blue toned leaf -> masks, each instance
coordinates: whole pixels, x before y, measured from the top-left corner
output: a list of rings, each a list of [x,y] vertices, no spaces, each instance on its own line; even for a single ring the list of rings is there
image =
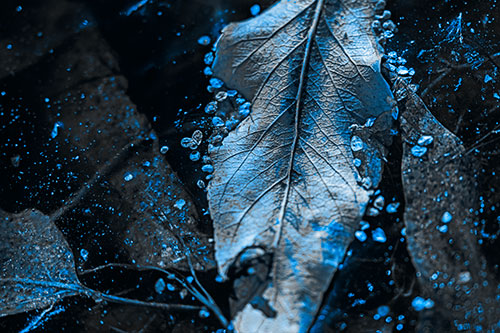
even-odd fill
[[[371,27],[377,1],[365,0],[319,1],[303,0],[279,2],[260,16],[226,27],[218,42],[213,68],[214,75],[224,81],[229,88],[238,90],[252,104],[250,116],[225,138],[222,145],[211,150],[215,171],[208,188],[210,211],[215,224],[216,257],[221,275],[225,276],[237,257],[247,249],[257,247],[272,255],[271,276],[265,285],[263,295],[275,316],[268,317],[248,304],[235,319],[235,326],[243,332],[306,331],[313,321],[323,296],[353,237],[373,189],[380,182],[383,158],[392,122],[391,114],[394,105],[390,89],[380,73],[381,51]],[[352,163],[356,157],[363,163],[357,167]]]
[[[74,258],[69,246],[61,233],[53,223],[49,217],[36,210],[27,210],[19,214],[11,215],[0,211],[0,317],[37,309],[48,307],[64,297],[81,294],[83,289],[79,282],[75,270]]]

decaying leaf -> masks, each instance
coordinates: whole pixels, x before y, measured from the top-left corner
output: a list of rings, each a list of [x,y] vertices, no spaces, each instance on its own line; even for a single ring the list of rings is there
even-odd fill
[[[381,2],[368,0],[316,1],[311,0],[293,1],[282,0],[256,18],[227,26],[218,42],[213,70],[215,76],[223,80],[229,88],[238,90],[252,105],[251,115],[225,138],[221,146],[211,150],[215,171],[208,188],[209,206],[215,225],[216,257],[221,275],[226,276],[232,263],[264,253],[272,254],[271,277],[264,286],[260,309],[268,307],[264,312],[247,305],[235,320],[235,326],[243,332],[306,331],[313,321],[323,295],[353,236],[373,189],[380,181],[385,144],[390,143],[391,114],[394,110],[390,89],[380,73],[381,50],[370,25]]]
[[[73,255],[66,241],[61,233],[53,223],[49,217],[36,210],[28,210],[12,215],[0,210],[0,317],[47,307],[65,297],[81,294],[82,290],[75,271],[75,265]]]
[[[488,268],[487,263],[480,250],[474,224],[475,216],[474,212],[479,208],[479,193],[475,176],[480,165],[468,154],[459,139],[435,119],[418,96],[406,88],[404,83],[398,81],[394,90],[407,94],[401,114],[401,124],[403,143],[402,175],[406,205],[404,217],[409,251],[417,271],[417,275],[425,296],[431,298],[436,305],[432,310],[434,316],[429,322],[423,321],[419,324],[421,330],[430,325],[427,329],[435,330],[439,323],[448,331],[477,330],[491,330],[496,327],[500,317],[499,294],[498,283]]]
[[[106,179],[109,190],[107,196],[100,200],[101,205],[109,205],[114,211],[106,222],[108,228],[115,232],[129,254],[131,260],[138,264],[187,269],[186,254],[191,256],[196,269],[202,270],[214,266],[208,236],[197,228],[198,217],[196,209],[189,195],[175,173],[160,152],[158,140],[146,117],[138,112],[136,107],[126,94],[127,80],[121,75],[115,75],[119,70],[118,63],[110,47],[96,29],[88,29],[67,43],[71,46],[56,53],[54,57],[46,66],[52,69],[42,80],[40,95],[48,96],[58,110],[58,114],[49,112],[49,121],[60,126],[53,139],[59,148],[59,158],[81,174],[83,179],[91,177],[105,166],[128,145],[136,143]],[[83,208],[92,212],[93,208],[88,206]]]

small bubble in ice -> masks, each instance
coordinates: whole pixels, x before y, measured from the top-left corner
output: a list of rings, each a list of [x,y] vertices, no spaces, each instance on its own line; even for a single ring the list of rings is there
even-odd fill
[[[253,16],[255,16],[259,14],[261,9],[260,6],[261,5],[255,4],[250,7],[250,11]]]
[[[185,206],[186,202],[184,199],[180,199],[178,200],[177,200],[175,204],[173,205],[180,210]]]
[[[212,124],[217,127],[221,127],[224,126],[224,122],[221,118],[216,116],[212,118]]]
[[[189,157],[191,161],[195,161],[194,162],[199,160],[200,159],[200,155],[199,151],[194,151],[190,153]]]
[[[398,202],[392,202],[394,203],[389,203],[386,208],[387,213],[391,214],[396,213],[400,205],[400,203]]]
[[[362,150],[363,148],[363,141],[358,136],[354,135],[351,139],[351,147],[352,151],[356,152]]]
[[[224,82],[221,80],[217,78],[211,78],[209,81],[210,85],[217,89],[221,88],[223,86]]]
[[[207,164],[203,165],[201,169],[203,170],[201,171],[208,173],[212,173],[214,170],[213,166],[210,164]]]
[[[169,147],[165,145],[160,148],[160,152],[161,154],[165,154],[169,151]]]
[[[376,228],[372,233],[372,239],[377,242],[381,243],[385,243],[387,239],[387,238],[384,231],[380,228]]]
[[[209,36],[201,36],[198,40],[198,44],[205,46],[209,45],[211,40]]]
[[[225,100],[228,96],[227,92],[225,91],[220,91],[216,94],[215,99],[219,102],[221,102]]]
[[[80,251],[80,255],[83,261],[87,261],[89,253],[86,249],[81,249]]]
[[[353,161],[354,166],[356,167],[360,167],[362,163],[362,162],[359,158],[355,158]]]
[[[124,175],[123,179],[128,182],[132,180],[134,177],[134,175],[132,173],[128,172]]]
[[[201,189],[204,189],[206,186],[205,182],[203,180],[199,179],[197,182],[197,186]]]
[[[418,139],[417,144],[421,146],[426,146],[430,145],[433,141],[433,137],[428,135],[423,135]]]
[[[191,146],[192,142],[192,138],[188,137],[185,137],[181,139],[181,146],[184,148],[189,148]]]
[[[361,242],[362,242],[366,241],[367,237],[366,233],[363,231],[359,230],[355,232],[355,237]]]
[[[217,110],[217,103],[213,101],[207,104],[205,108],[205,113],[210,114],[212,114],[216,112]]]
[[[210,316],[210,312],[204,308],[200,310],[199,313],[199,317],[202,318],[208,318]]]
[[[447,211],[443,213],[441,220],[441,222],[445,223],[449,223],[452,219],[453,217],[451,213]]]
[[[416,157],[422,157],[427,152],[427,148],[426,147],[418,146],[420,145],[415,145],[415,146],[411,148],[411,154]]]
[[[156,281],[155,286],[155,290],[158,294],[162,294],[164,291],[166,287],[165,281],[161,278],[160,278]]]

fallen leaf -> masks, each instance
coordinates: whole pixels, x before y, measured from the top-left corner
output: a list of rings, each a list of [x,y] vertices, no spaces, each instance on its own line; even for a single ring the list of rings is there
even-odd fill
[[[272,319],[248,304],[235,320],[236,328],[244,332],[306,331],[311,324],[333,275],[342,260],[365,209],[372,190],[380,182],[385,146],[390,140],[391,116],[394,106],[390,89],[380,73],[381,51],[371,27],[377,1],[281,1],[257,17],[227,26],[218,42],[213,70],[214,76],[223,80],[228,88],[238,90],[252,105],[250,116],[225,138],[221,145],[210,150],[215,169],[208,188],[208,200],[215,227],[216,257],[220,272],[224,277],[235,260],[244,260],[246,252],[256,249],[272,254],[271,281],[267,280],[262,292]],[[361,161],[359,169],[353,164],[355,158]]]
[[[488,268],[488,264],[481,252],[474,224],[475,216],[474,212],[479,208],[479,192],[475,175],[480,167],[475,159],[466,150],[461,141],[438,121],[426,107],[420,97],[406,87],[402,81],[397,81],[394,90],[406,94],[401,113],[401,126],[403,143],[402,176],[406,206],[404,216],[408,246],[425,299],[431,298],[434,303],[432,320],[419,323],[421,330],[428,324],[433,331],[440,323],[447,330],[471,330],[480,326],[484,330],[493,330],[497,325],[500,312],[498,293],[498,283]]]
[[[9,214],[0,210],[0,317],[47,307],[66,297],[81,294],[82,290],[75,271],[75,265],[73,255],[66,241],[61,233],[52,222],[49,217],[36,210],[27,210],[17,214]]]

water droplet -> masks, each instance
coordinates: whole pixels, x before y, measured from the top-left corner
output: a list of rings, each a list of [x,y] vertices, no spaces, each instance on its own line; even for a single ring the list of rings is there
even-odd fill
[[[156,281],[155,286],[155,290],[158,294],[162,294],[164,291],[166,287],[166,285],[165,281],[161,278],[160,278]]]
[[[363,231],[359,230],[355,232],[355,237],[361,242],[362,242],[366,241],[367,237],[366,233]]]
[[[381,243],[385,243],[387,239],[387,238],[384,231],[380,228],[376,228],[372,233],[372,239],[377,242]]]
[[[200,158],[200,153],[198,151],[195,151],[191,152],[189,157],[191,161],[198,161]]]
[[[180,200],[177,200],[175,204],[173,205],[180,210],[183,208],[186,203],[187,202],[183,199],[178,199]]]
[[[383,306],[378,307],[377,312],[381,317],[384,317],[388,315],[390,311],[390,310],[389,306],[385,305],[381,305]]]
[[[433,137],[428,135],[423,135],[418,139],[417,144],[421,146],[426,146],[430,145],[433,141]]]
[[[210,114],[212,114],[216,112],[217,110],[217,103],[213,101],[211,102],[209,102],[205,108],[205,113]]]
[[[169,151],[169,147],[165,145],[166,146],[163,146],[160,148],[160,152],[161,154],[165,154]]]
[[[203,170],[201,171],[208,173],[212,173],[214,171],[214,167],[210,164],[207,164],[203,165],[201,169]]]
[[[195,130],[192,135],[192,143],[193,141],[196,145],[197,146],[201,144],[203,137],[203,133],[199,130]]]
[[[459,276],[458,283],[462,283],[460,284],[466,283],[470,281],[472,277],[471,278],[471,273],[467,271],[466,271],[459,273]]]
[[[370,228],[370,224],[366,221],[362,221],[360,222],[361,228],[361,230],[366,230]]]
[[[362,162],[359,158],[355,158],[353,161],[354,166],[356,167],[360,167],[362,163]]]
[[[181,139],[181,146],[185,148],[189,148],[192,143],[192,138],[186,137],[185,137]]]
[[[128,172],[124,175],[123,179],[128,182],[132,180],[134,177],[134,175],[132,173]]]
[[[208,52],[210,53],[205,54],[204,59],[205,64],[207,65],[211,65],[214,59],[214,54],[212,52]]]
[[[202,36],[197,40],[198,44],[205,46],[209,45],[211,40],[209,36]]]
[[[400,203],[398,202],[394,202],[389,204],[388,204],[386,208],[386,212],[390,214],[396,213],[400,205]]]
[[[261,10],[260,5],[256,4],[255,4],[250,7],[250,11],[253,16],[255,16],[259,14]]]
[[[417,145],[411,148],[411,154],[416,157],[422,157],[427,151],[427,149],[428,148]]]
[[[380,195],[375,199],[373,204],[376,209],[382,210],[385,204],[385,200],[383,196]]]
[[[199,313],[199,317],[202,318],[208,318],[210,316],[210,312],[204,308],[200,310]]]
[[[453,218],[452,214],[447,211],[443,213],[441,220],[441,222],[445,223],[449,223],[452,219]]]
[[[399,66],[397,69],[397,74],[400,75],[405,76],[409,74],[409,70],[404,66]]]
[[[212,121],[213,125],[217,127],[221,127],[224,126],[224,122],[221,118],[216,116],[217,117],[213,117]]]
[[[210,85],[217,89],[221,88],[223,86],[224,82],[221,80],[217,78],[211,78],[209,81]]]
[[[433,299],[425,299],[421,297],[417,296],[412,301],[412,305],[416,312],[417,311],[421,311],[425,309],[429,309],[433,307],[434,305],[434,301],[431,300]]]
[[[448,230],[448,226],[446,225],[441,225],[443,226],[439,226],[437,229],[442,233],[446,233]]]
[[[175,291],[175,286],[169,283],[168,285],[167,283],[167,289],[170,291]]]
[[[213,75],[213,71],[212,71],[211,67],[208,66],[204,68],[203,73],[207,76],[211,76]]]
[[[219,102],[221,102],[225,100],[228,96],[226,91],[220,91],[216,94],[215,99]]]
[[[86,249],[81,249],[80,251],[80,255],[83,261],[87,261],[89,253]]]
[[[200,189],[204,189],[206,186],[204,181],[200,179],[197,181],[197,185]]]
[[[54,124],[54,126],[51,133],[51,138],[53,139],[58,136],[59,128],[64,128],[64,126],[62,122],[58,121]]]
[[[351,147],[352,151],[356,152],[362,150],[363,148],[364,143],[363,142],[358,136],[353,136],[351,139]]]

